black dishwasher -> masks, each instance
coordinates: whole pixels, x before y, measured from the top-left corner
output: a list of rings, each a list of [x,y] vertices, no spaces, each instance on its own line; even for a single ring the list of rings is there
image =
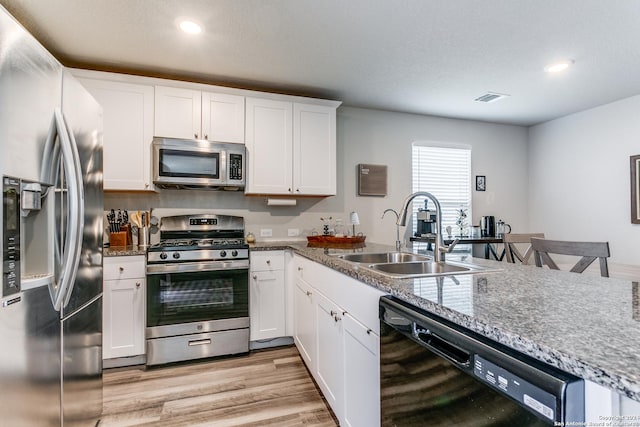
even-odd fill
[[[382,426],[467,426],[471,427],[492,426],[516,427],[562,425],[584,425],[584,380],[545,364],[390,296],[380,298],[380,354],[381,422]]]

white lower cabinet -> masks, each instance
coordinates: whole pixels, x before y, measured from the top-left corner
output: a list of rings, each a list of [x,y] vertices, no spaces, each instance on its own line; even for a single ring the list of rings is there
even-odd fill
[[[303,280],[298,277],[295,282],[295,286],[293,290],[294,294],[294,342],[303,360],[311,372],[315,372],[315,365],[316,361],[315,352],[315,333],[316,329],[315,302],[314,289]]]
[[[378,300],[384,293],[354,279],[298,255],[294,255],[296,282],[294,293],[294,341],[302,357],[342,426],[361,427],[377,426],[380,422],[379,371],[379,341]]]
[[[266,340],[286,336],[285,325],[286,327],[284,256],[284,251],[266,251],[264,252],[252,252],[250,256],[250,299],[250,341]]]
[[[333,410],[338,419],[342,421],[344,392],[344,362],[343,341],[344,329],[342,319],[342,312],[339,307],[319,292],[317,292],[315,310],[316,317],[317,359],[315,378],[325,398]]]
[[[103,359],[111,359],[145,355],[145,297],[146,293],[145,262],[144,256],[125,256],[123,257],[108,257],[104,259],[103,308]]]
[[[379,367],[379,336],[369,328],[363,325],[347,313],[343,316],[344,340],[343,350],[344,356],[344,406],[342,420],[342,425],[351,427],[362,426],[380,426],[380,417],[379,404],[380,398]]]

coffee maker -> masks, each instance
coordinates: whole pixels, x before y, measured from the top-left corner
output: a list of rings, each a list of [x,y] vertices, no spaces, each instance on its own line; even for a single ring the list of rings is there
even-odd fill
[[[417,229],[415,235],[417,237],[419,237],[436,233],[436,210],[429,210],[427,206],[429,200],[425,200],[424,205],[424,209],[419,209],[417,213]]]
[[[480,221],[481,237],[495,237],[496,233],[496,224],[494,216],[482,216]]]

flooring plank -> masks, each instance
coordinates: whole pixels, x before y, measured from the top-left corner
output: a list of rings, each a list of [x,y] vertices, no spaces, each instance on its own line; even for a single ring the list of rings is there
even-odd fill
[[[101,427],[137,427],[260,426],[338,426],[337,421],[307,370],[294,345],[252,352],[248,355],[142,369],[119,368],[105,371],[103,380],[104,403]]]

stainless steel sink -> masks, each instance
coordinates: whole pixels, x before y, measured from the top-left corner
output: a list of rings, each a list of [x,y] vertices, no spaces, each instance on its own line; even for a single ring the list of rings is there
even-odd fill
[[[385,252],[381,253],[367,253],[345,254],[337,255],[337,257],[347,261],[369,264],[391,264],[389,265],[421,261],[427,261],[431,259],[429,256],[403,252]]]
[[[495,271],[478,265],[446,262],[425,261],[423,262],[390,263],[383,263],[371,264],[366,267],[388,276],[398,278],[407,278],[465,274],[469,274],[482,272]]]

